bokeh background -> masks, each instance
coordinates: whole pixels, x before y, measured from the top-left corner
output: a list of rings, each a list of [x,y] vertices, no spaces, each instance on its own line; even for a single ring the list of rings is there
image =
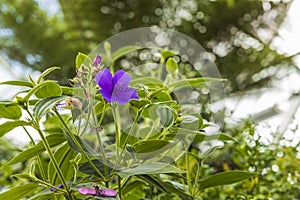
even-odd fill
[[[227,79],[225,86],[227,96],[224,108],[226,115],[223,131],[232,135],[240,143],[221,146],[211,157],[206,167],[215,173],[231,169],[239,169],[262,172],[262,176],[242,184],[220,187],[207,190],[203,197],[227,198],[272,199],[300,199],[299,185],[300,173],[299,169],[300,133],[298,129],[300,113],[298,108],[300,104],[300,78],[299,65],[300,43],[299,0],[250,1],[246,0],[161,0],[154,1],[139,0],[0,0],[0,81],[15,79],[27,79],[28,72],[33,77],[38,76],[42,70],[54,66],[60,66],[61,70],[48,77],[56,80],[65,85],[75,75],[74,60],[79,51],[87,54],[101,42],[109,37],[126,30],[142,27],[154,26],[173,29],[185,34],[199,42],[208,53],[208,59],[215,62],[223,78]],[[29,142],[15,131],[0,139],[0,163],[4,163]],[[26,167],[25,163],[0,173],[0,190],[3,184],[16,184],[10,174]],[[15,88],[0,86],[1,99],[11,98],[15,93]],[[121,61],[127,57],[118,60],[121,69],[127,63]],[[212,111],[208,109],[203,113],[208,119]]]

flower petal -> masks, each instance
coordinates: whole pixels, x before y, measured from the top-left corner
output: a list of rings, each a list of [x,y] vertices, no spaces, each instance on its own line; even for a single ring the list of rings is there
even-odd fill
[[[102,95],[103,98],[108,102],[112,102],[112,95],[111,91],[105,90],[99,90],[99,91]]]
[[[88,188],[80,188],[79,187],[78,192],[85,195],[97,195],[97,190]]]
[[[97,55],[94,60],[92,65],[95,66],[99,65],[100,64],[102,60],[102,56],[101,55]]]
[[[137,93],[137,90],[133,89],[135,90],[133,94],[131,95],[131,99],[139,99],[139,97]]]
[[[115,86],[118,85],[122,85],[124,87],[128,87],[129,84],[131,80],[131,76],[128,74],[123,70],[119,70],[114,74],[113,81]]]
[[[102,189],[104,190],[100,190],[99,193],[100,196],[109,197],[114,197],[118,194],[117,193],[115,190],[111,189]]]
[[[128,87],[115,87],[113,91],[112,96],[111,98],[112,102],[118,102],[120,104],[124,104],[128,103],[131,98],[135,98],[136,95],[137,97],[136,91],[135,89]]]
[[[114,84],[113,86],[113,78],[111,72],[110,73],[109,69],[105,69],[101,71],[96,75],[96,81],[101,88],[103,90],[110,91],[112,92]]]

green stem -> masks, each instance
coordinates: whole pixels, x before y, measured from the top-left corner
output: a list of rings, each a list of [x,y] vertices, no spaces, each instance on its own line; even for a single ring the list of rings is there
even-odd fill
[[[60,115],[56,109],[55,112],[57,116],[58,116],[60,121],[61,121],[63,125],[66,129],[68,133],[68,134],[71,139],[75,144],[85,158],[90,164],[92,167],[96,172],[104,181],[106,180],[102,173],[101,173],[91,160],[87,154],[77,140],[74,136],[72,132],[67,125]]]
[[[142,112],[143,108],[141,108],[138,112],[133,122],[129,132],[127,135],[127,136],[124,142],[124,146],[123,144],[121,155],[118,158],[116,163],[116,167],[118,167],[121,161],[121,159],[123,155],[124,150],[126,147],[127,143],[128,143],[133,130],[134,130],[134,127],[140,116]]]
[[[120,117],[119,113],[117,109],[118,109],[118,106],[115,102],[112,106],[112,110],[115,123],[116,139],[116,159],[118,160],[120,155],[119,151],[120,143],[121,132],[120,125]]]
[[[98,130],[98,122],[96,114],[94,110],[93,104],[91,100],[90,101],[90,109],[92,109],[92,116],[95,126],[96,133],[99,144],[100,150],[103,158],[104,164],[105,180],[108,178],[108,172],[106,156],[103,144],[102,145],[102,141],[100,137],[100,132]],[[92,97],[91,99],[93,99]],[[104,114],[104,111],[103,112]],[[102,115],[103,117],[103,114]]]
[[[118,190],[119,198],[122,199],[122,195],[121,184],[121,180],[122,180],[120,176],[118,176]]]
[[[39,155],[37,156],[36,156],[38,163],[38,167],[41,174],[42,179],[44,180],[48,179],[46,177],[46,174],[42,166],[42,163]],[[35,142],[28,131],[24,126],[23,128],[24,130],[30,139],[34,146],[35,146]]]
[[[189,156],[187,150],[185,153],[186,170],[186,175],[188,187],[190,195],[192,195],[192,189],[191,180],[190,171],[189,167],[190,169],[189,160]]]
[[[60,178],[61,181],[64,186],[65,187],[68,194],[72,200],[74,199],[70,189],[68,186],[66,181],[61,170],[58,165],[54,156],[51,150],[50,146],[47,141],[42,132],[39,128],[38,130],[37,130],[42,140],[43,144],[45,147],[49,155],[51,161],[54,166],[55,169]]]
[[[26,109],[27,112],[32,119],[36,127],[34,127],[38,132],[44,146],[49,155],[50,160],[54,166],[55,169],[62,183],[66,189],[67,192],[71,200],[74,200],[72,193],[72,192],[68,186],[66,181],[61,170],[58,165],[54,156],[51,150],[51,148],[49,144],[43,134],[40,128],[39,122],[34,117],[29,111],[30,110]]]

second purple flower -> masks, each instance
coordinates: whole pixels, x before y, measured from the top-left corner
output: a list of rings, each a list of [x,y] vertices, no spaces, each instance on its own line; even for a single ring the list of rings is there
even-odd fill
[[[131,76],[124,71],[123,70],[119,70],[112,76],[111,72],[107,69],[105,69],[101,71],[96,75],[96,81],[101,88],[99,91],[108,103],[109,102],[116,102],[120,104],[124,104],[128,103],[130,99],[139,99],[138,95],[136,90],[130,87],[128,87],[131,80]]]

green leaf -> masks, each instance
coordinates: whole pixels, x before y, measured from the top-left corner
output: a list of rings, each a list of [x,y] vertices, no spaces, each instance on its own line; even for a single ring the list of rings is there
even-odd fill
[[[157,109],[157,113],[160,119],[160,123],[165,127],[170,127],[174,122],[174,118],[173,111],[170,107],[166,106],[162,106]]]
[[[13,187],[13,188],[0,194],[0,199],[7,200],[19,200],[29,195],[32,195],[34,192],[39,186],[39,184],[35,183],[30,183],[20,186]]]
[[[0,82],[0,85],[9,85],[18,86],[33,87],[34,85],[32,83],[24,81],[3,81],[5,82]]]
[[[90,145],[78,136],[77,135],[73,135],[84,151],[90,156],[96,156],[97,154]],[[75,143],[72,139],[69,134],[66,134],[67,140],[69,145],[71,149],[75,151],[75,152],[82,153],[78,147],[77,147]]]
[[[171,91],[175,90],[173,89],[178,89],[188,87],[198,87],[204,85],[205,85],[206,82],[218,82],[226,80],[226,79],[213,78],[207,77],[203,77],[199,78],[194,78],[182,80],[176,82],[169,85],[168,86]]]
[[[164,183],[158,176],[144,175],[137,175],[138,178],[157,188],[163,192],[168,193],[167,189],[164,187]]]
[[[18,162],[22,162],[27,160],[44,152],[45,150],[45,148],[41,140],[39,143],[38,143],[33,147],[26,150],[22,152],[16,156],[6,164],[4,166],[8,165],[12,165],[18,163]],[[51,148],[61,144],[66,141],[66,139],[63,134],[53,134],[46,136],[46,139]]]
[[[179,54],[178,51],[176,51],[165,49],[161,49],[161,53],[162,57],[164,60],[169,57],[178,55]]]
[[[52,96],[54,97],[49,97],[42,100],[37,103],[33,110],[34,111],[34,115],[38,118],[42,117],[48,110],[54,107],[57,103],[66,99],[67,98],[69,98],[66,96]]]
[[[0,110],[1,110],[0,114],[0,118],[14,119],[18,119],[22,116],[22,112],[21,108],[17,105],[16,104],[14,105],[15,102],[0,102]]]
[[[0,137],[4,136],[6,133],[17,127],[22,126],[30,125],[32,123],[20,120],[16,120],[14,121],[8,121],[0,125]]]
[[[42,190],[42,191],[38,193],[33,196],[32,196],[27,200],[42,200],[57,199],[57,200],[61,198],[57,197],[55,197],[55,195],[57,196],[57,194],[52,191],[49,190],[49,189],[46,189]]]
[[[149,100],[140,99],[142,100],[131,99],[133,100],[129,100],[131,101],[129,102],[131,106],[136,107],[138,109],[139,109],[147,105],[151,104],[151,101]]]
[[[49,83],[55,83],[55,81],[47,81],[49,80],[45,81],[35,86],[30,90],[29,91],[25,97],[24,96],[23,101],[25,101],[25,102],[29,100],[30,97],[34,94],[40,89]]]
[[[126,46],[121,48],[120,48],[112,54],[112,61],[110,62],[114,62],[121,57],[131,52],[132,51],[134,51],[142,48],[139,46]]]
[[[88,161],[86,162],[81,165],[80,166],[78,170],[83,173],[85,174],[97,176],[98,177],[99,175],[98,174],[91,165]],[[102,174],[105,174],[104,166],[105,168],[105,166],[102,161],[100,161],[96,159],[92,160],[92,162],[96,167]],[[111,173],[112,169],[111,167],[107,166],[106,166],[108,170],[108,173]]]
[[[44,86],[40,88],[35,92],[35,96],[39,98],[44,98],[52,96],[60,96],[62,94],[62,90],[60,86],[57,83],[53,82],[48,82],[48,83],[44,85]]]
[[[136,152],[139,153],[149,153],[157,151],[166,146],[170,144],[170,142],[163,140],[144,140],[146,141],[141,141],[134,144],[133,147],[134,147]]]
[[[29,174],[14,174],[13,177],[15,177],[19,179],[25,179],[31,181],[35,181],[36,179],[37,178]]]
[[[86,55],[82,53],[79,52],[76,57],[76,68],[79,69],[83,63],[88,61],[91,62],[90,58]]]
[[[246,180],[247,179],[251,178],[258,175],[257,173],[252,173],[244,171],[236,170],[232,171],[228,171],[219,173],[200,180],[199,183],[200,188],[198,189],[203,189],[217,186],[231,184]]]
[[[167,60],[166,67],[167,72],[173,76],[176,75],[176,74],[178,70],[178,66],[175,59],[174,58],[170,58]]]
[[[128,176],[146,174],[158,174],[177,173],[183,173],[184,171],[172,165],[165,163],[156,162],[153,162],[149,163],[144,163],[136,167],[127,169],[124,169],[118,172],[117,172],[120,176],[124,177]]]
[[[131,82],[130,85],[134,86],[137,85],[142,85],[147,87],[151,89],[162,89],[160,88],[164,87],[163,82],[159,79],[151,77],[136,77],[138,78],[134,78]]]
[[[63,174],[65,179],[68,180],[72,178],[74,174],[74,171],[73,166],[70,162],[76,155],[76,153],[69,148],[68,144],[64,144],[63,146],[59,147],[56,151],[54,155],[57,162]],[[48,178],[51,184],[56,185],[60,184],[61,182],[60,178],[58,178],[58,175],[54,167],[53,163],[49,163],[48,168]]]
[[[61,68],[59,67],[53,67],[46,69],[39,77],[37,81],[38,85],[39,84],[41,83],[43,78],[53,71]]]

